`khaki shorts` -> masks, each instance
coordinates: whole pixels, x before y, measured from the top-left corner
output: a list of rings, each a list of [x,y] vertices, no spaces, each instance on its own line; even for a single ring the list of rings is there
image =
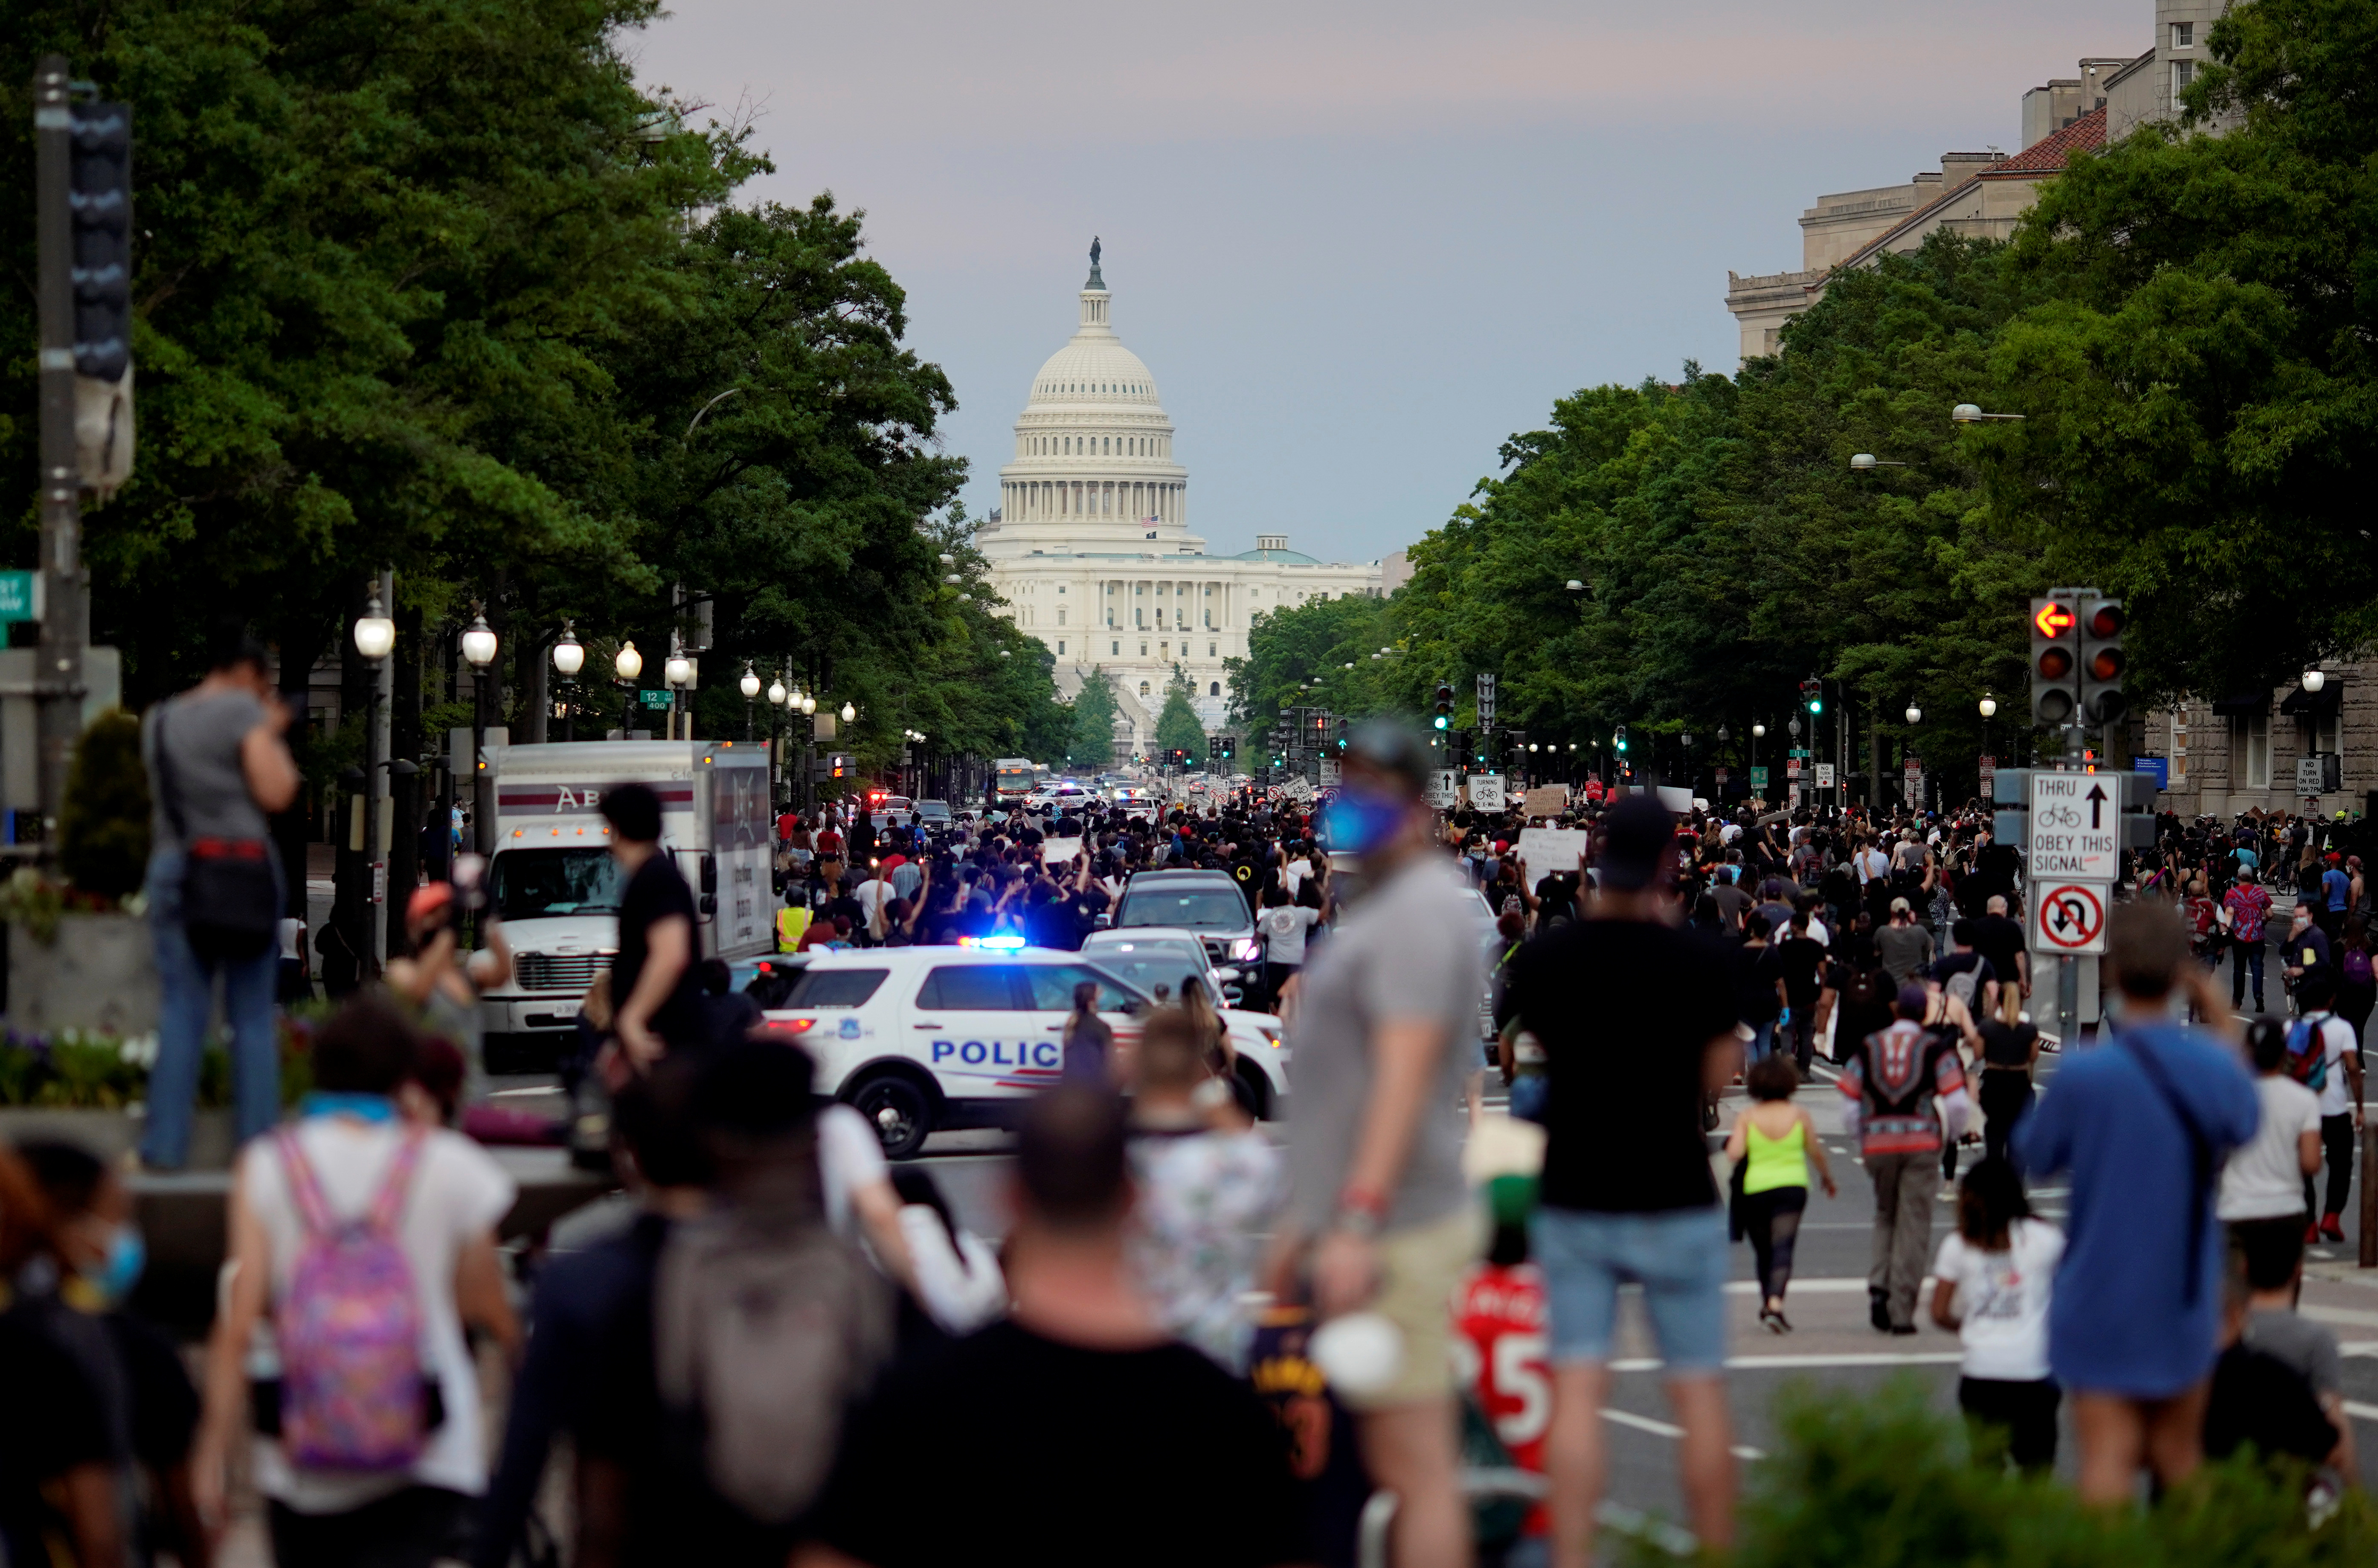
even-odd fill
[[[1452,1349],[1454,1292],[1482,1252],[1485,1239],[1485,1218],[1474,1203],[1466,1203],[1459,1211],[1437,1221],[1382,1232],[1375,1242],[1381,1272],[1381,1291],[1370,1307],[1396,1324],[1405,1342],[1402,1371],[1389,1387],[1360,1398],[1340,1393],[1345,1405],[1357,1411],[1378,1410],[1450,1396],[1456,1388]]]

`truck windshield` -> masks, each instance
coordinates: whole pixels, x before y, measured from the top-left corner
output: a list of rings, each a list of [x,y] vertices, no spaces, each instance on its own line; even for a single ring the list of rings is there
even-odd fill
[[[495,856],[490,873],[492,903],[499,918],[508,921],[581,915],[617,914],[621,879],[616,862],[606,849],[592,847],[507,849]]]

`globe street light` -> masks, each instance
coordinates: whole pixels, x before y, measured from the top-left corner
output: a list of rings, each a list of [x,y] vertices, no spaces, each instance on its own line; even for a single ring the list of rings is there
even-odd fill
[[[384,747],[381,725],[382,682],[387,676],[386,662],[393,647],[395,628],[383,605],[379,578],[375,577],[364,615],[354,622],[352,635],[358,655],[375,670],[367,691],[366,733],[366,770],[364,852],[366,876],[378,883],[388,846],[381,842],[381,801],[386,797],[382,773]],[[367,973],[375,972],[387,949],[385,896],[372,898],[369,908],[369,928],[366,940]]]
[[[1880,460],[1872,453],[1856,453],[1850,459],[1850,466],[1854,472],[1866,473],[1882,466],[1911,466],[1908,462],[1887,460]]]
[[[1993,696],[1986,694],[1979,701],[1977,706],[1980,716],[1987,720],[1994,716],[1998,709],[1998,703]]]
[[[753,740],[753,703],[761,689],[761,682],[751,663],[748,662],[738,686],[746,700],[746,742]]]
[[[839,712],[839,717],[842,723],[847,724],[855,721],[858,714],[854,703],[847,700]]]
[[[395,633],[394,622],[385,614],[376,584],[370,594],[365,613],[354,625],[353,637],[358,653],[367,661],[376,662],[388,656],[392,650]]]
[[[574,739],[574,693],[576,678],[583,665],[585,650],[574,636],[574,622],[566,619],[562,634],[551,650],[551,661],[558,676],[562,693],[560,704],[563,725],[563,741]]]
[[[780,677],[770,684],[765,696],[774,707],[781,707],[787,703],[788,692]]]
[[[1915,700],[1911,699],[1904,713],[1906,723],[1912,725],[1921,723],[1922,718],[1922,711]]]
[[[474,841],[475,852],[484,855],[492,851],[494,825],[489,808],[491,794],[486,775],[484,747],[489,700],[489,669],[498,654],[498,637],[488,626],[478,604],[474,602],[474,622],[461,634],[461,652],[474,669]]]
[[[2324,688],[2325,681],[2325,672],[2316,666],[2303,670],[2300,679],[2301,688],[2308,693],[2316,693]]]
[[[625,640],[615,658],[615,687],[623,692],[623,715],[619,736],[624,740],[631,738],[632,734],[633,708],[638,683],[643,667],[643,659],[631,640]]]
[[[1986,413],[1974,403],[1959,403],[1952,408],[1952,416],[1953,422],[1961,424],[1988,421],[2018,421],[2024,419],[2024,415]]]

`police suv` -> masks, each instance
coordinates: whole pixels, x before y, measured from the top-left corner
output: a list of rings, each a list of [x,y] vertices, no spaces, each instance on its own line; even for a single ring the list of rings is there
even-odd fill
[[[876,1128],[890,1158],[911,1157],[933,1131],[1011,1124],[1029,1097],[1062,1076],[1063,1030],[1078,983],[1099,985],[1099,1011],[1122,1043],[1135,1037],[1139,1014],[1154,1004],[1148,995],[1074,952],[1024,948],[934,946],[813,952],[788,996],[763,1014],[771,1030],[808,1049],[817,1063],[819,1088],[855,1107]],[[1288,1088],[1279,1021],[1267,1014],[1224,1011],[1247,1101],[1264,1117],[1278,1115]]]

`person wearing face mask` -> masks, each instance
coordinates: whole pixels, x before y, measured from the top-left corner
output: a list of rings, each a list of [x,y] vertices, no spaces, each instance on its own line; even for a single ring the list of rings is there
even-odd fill
[[[1366,888],[1324,944],[1308,952],[1288,1034],[1299,1070],[1297,1113],[1289,1135],[1295,1230],[1309,1245],[1313,1300],[1323,1322],[1361,1311],[1387,1319],[1402,1344],[1399,1370],[1376,1386],[1348,1396],[1371,1478],[1400,1500],[1393,1528],[1395,1561],[1459,1565],[1471,1561],[1468,1514],[1456,1490],[1458,1431],[1447,1299],[1483,1246],[1483,1225],[1459,1167],[1460,1126],[1449,1110],[1463,1100],[1484,964],[1469,922],[1477,895],[1432,844],[1434,814],[1423,797],[1435,763],[1416,736],[1384,721],[1363,726],[1343,757],[1345,786],[1322,812],[1320,836],[1331,851],[1358,856]]]
[[[146,1502],[152,1515],[139,1520],[132,1537],[172,1550],[187,1568],[205,1568],[211,1559],[211,1546],[195,1504],[189,1460],[199,1412],[198,1393],[171,1339],[124,1307],[147,1261],[143,1238],[132,1219],[132,1196],[120,1176],[91,1153],[69,1142],[24,1142],[17,1150],[50,1213],[58,1303],[99,1334],[88,1337],[89,1347],[105,1356],[104,1379],[113,1383],[131,1460],[147,1478],[147,1488],[132,1490],[135,1509]]]

